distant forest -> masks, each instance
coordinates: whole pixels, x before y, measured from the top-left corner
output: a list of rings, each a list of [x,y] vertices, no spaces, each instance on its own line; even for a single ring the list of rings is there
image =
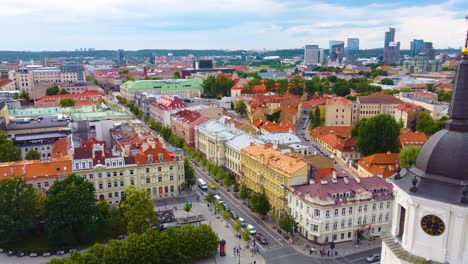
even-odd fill
[[[188,49],[178,50],[148,50],[125,51],[125,57],[130,58],[149,58],[152,54],[162,56],[171,53],[175,56],[181,56],[194,55],[195,57],[216,56],[240,56],[244,51],[247,56],[251,55],[260,58],[267,56],[280,56],[280,58],[290,58],[303,55],[303,49],[288,49],[264,51],[255,51],[237,50],[233,51],[227,50],[192,50]],[[93,51],[0,51],[0,61],[33,60],[42,60],[45,58],[68,58],[80,61],[105,58],[112,59],[116,58],[116,50],[95,50]],[[375,57],[382,56],[383,53],[383,49],[378,49],[360,50],[359,56],[366,57]],[[459,49],[442,49],[440,50],[436,50],[436,55],[443,52],[450,53],[459,53]],[[401,55],[409,55],[410,51],[408,50],[401,50]],[[328,50],[325,50],[325,56],[328,56]]]

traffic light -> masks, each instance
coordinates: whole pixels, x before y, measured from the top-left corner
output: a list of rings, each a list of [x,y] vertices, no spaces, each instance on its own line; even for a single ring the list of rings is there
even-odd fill
[[[334,249],[335,248],[335,244],[333,241],[330,246],[331,249]]]

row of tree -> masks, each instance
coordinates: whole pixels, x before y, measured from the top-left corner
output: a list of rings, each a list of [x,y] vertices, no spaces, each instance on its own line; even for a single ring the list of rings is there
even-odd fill
[[[58,85],[54,84],[46,89],[46,95],[54,95],[65,94],[69,94],[69,92],[65,89],[64,88],[60,89],[60,87]]]

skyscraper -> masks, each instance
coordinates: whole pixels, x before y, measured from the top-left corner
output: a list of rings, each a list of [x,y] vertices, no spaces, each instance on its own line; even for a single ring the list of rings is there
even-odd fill
[[[420,53],[423,46],[424,40],[420,39],[414,39],[412,42],[411,40],[410,55],[413,57],[419,54]]]
[[[359,50],[359,39],[357,38],[348,38],[347,41],[347,48],[350,50]]]
[[[339,63],[342,61],[344,54],[344,41],[329,40],[329,54],[330,62],[335,62]]]
[[[323,49],[320,49],[318,45],[306,45],[304,49],[304,64],[307,65],[319,65],[323,63],[323,57],[324,53]]]
[[[116,56],[117,62],[120,66],[121,65],[125,64],[125,60],[124,51],[123,49],[118,49],[116,52]]]
[[[394,42],[395,40],[395,28],[390,27],[388,32],[385,32],[385,37],[384,48],[386,48],[388,47],[390,42]]]
[[[422,49],[425,54],[427,59],[430,60],[434,60],[435,58],[435,51],[433,47],[433,43],[431,42],[423,42]]]
[[[346,62],[349,63],[353,64],[356,62],[357,62],[359,50],[359,39],[357,38],[348,38],[347,41],[347,47],[345,48],[345,52]]]

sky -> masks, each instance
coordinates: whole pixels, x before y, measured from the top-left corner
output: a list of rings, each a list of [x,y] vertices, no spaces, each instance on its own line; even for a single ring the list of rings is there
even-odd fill
[[[0,22],[3,34],[0,38],[0,50],[74,50],[78,48],[113,49],[122,48],[126,50],[151,49],[226,49],[230,50],[245,49],[250,50],[300,48],[308,44],[316,44],[327,49],[329,40],[344,40],[353,37],[360,39],[360,49],[383,48],[384,33],[390,27],[396,27],[396,41],[401,41],[401,49],[409,49],[411,39],[422,39],[433,42],[435,48],[457,48],[463,46],[468,24],[464,19],[468,12],[464,0],[437,1],[433,0],[378,1],[374,0],[351,1],[347,0],[321,1],[309,0],[0,0]]]

